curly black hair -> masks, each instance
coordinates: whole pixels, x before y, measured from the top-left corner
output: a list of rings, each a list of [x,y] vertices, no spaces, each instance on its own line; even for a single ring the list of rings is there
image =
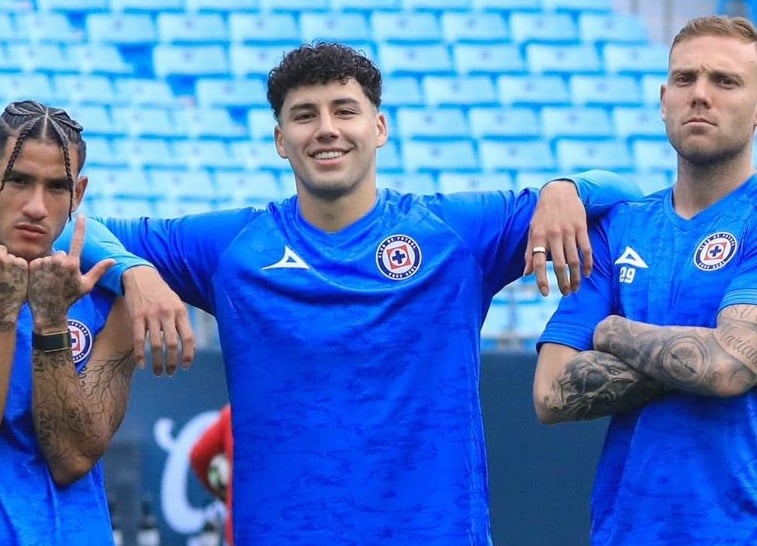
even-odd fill
[[[86,144],[81,135],[82,126],[70,117],[67,112],[61,109],[47,106],[35,101],[28,100],[9,103],[0,116],[0,157],[3,153],[9,138],[14,137],[16,141],[10,155],[0,183],[1,192],[26,139],[43,140],[50,140],[59,144],[63,152],[66,175],[70,193],[69,217],[73,207],[73,194],[74,182],[71,165],[70,146],[74,146],[77,151],[77,170],[80,171],[86,159]]]
[[[304,44],[286,54],[279,65],[270,71],[268,76],[267,97],[277,121],[286,96],[289,91],[301,86],[329,83],[335,81],[345,82],[351,78],[355,79],[361,86],[366,96],[376,107],[380,107],[381,99],[382,76],[376,65],[361,52],[339,43],[318,42],[310,44]]]

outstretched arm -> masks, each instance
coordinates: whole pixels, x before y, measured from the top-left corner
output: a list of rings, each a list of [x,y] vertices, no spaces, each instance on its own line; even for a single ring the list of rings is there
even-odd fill
[[[564,345],[545,343],[541,348],[538,359],[533,392],[535,409],[539,419],[546,423],[594,419],[624,412],[645,404],[665,392],[664,384],[636,370],[610,354],[592,350],[580,352]]]
[[[719,313],[716,328],[664,326],[655,326],[612,315],[602,321],[595,330],[594,343],[596,349],[609,353],[622,360],[639,372],[653,378],[670,388],[701,394],[726,397],[739,395],[754,387],[757,383],[757,305],[742,305],[729,305]]]

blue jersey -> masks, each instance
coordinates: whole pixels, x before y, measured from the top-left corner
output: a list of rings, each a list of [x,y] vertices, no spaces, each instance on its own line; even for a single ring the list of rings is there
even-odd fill
[[[593,544],[618,546],[711,544],[736,545],[757,544],[757,394],[754,389],[740,396],[723,398],[673,392],[639,409],[612,417],[595,479],[592,524]],[[757,304],[757,179],[753,178],[726,197],[689,220],[679,217],[672,207],[672,188],[652,195],[640,202],[618,205],[593,234],[594,272],[577,294],[563,299],[540,341],[558,343],[582,350],[591,349],[593,328],[604,316],[615,314],[655,325],[715,327],[719,310],[733,304]]]
[[[373,211],[352,225],[333,235],[314,228],[300,214],[296,197],[260,210],[220,211],[176,219],[106,220],[107,225],[129,250],[150,260],[185,301],[213,313],[217,319],[234,415],[234,515],[236,544],[261,546],[362,544],[480,546],[491,544],[484,435],[478,388],[480,329],[493,295],[522,274],[529,221],[537,203],[537,192],[409,196],[382,189]]]
[[[98,462],[90,472],[71,485],[59,486],[55,484],[36,438],[31,407],[32,403],[32,362],[31,345],[32,317],[28,305],[24,305],[20,313],[14,362],[11,374],[9,392],[0,432],[0,451],[3,455],[0,467],[0,544],[11,546],[31,546],[70,545],[99,546],[113,543],[108,506],[104,487],[102,463]],[[86,367],[96,336],[104,326],[112,304],[112,296],[96,288],[92,293],[76,302],[68,312],[74,363],[79,373]]]

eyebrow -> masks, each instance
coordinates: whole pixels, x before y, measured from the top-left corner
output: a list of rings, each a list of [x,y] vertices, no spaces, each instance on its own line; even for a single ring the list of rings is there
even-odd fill
[[[348,97],[349,98],[342,98],[333,100],[330,104],[330,106],[359,105],[359,101],[356,99]],[[293,105],[289,108],[289,112],[294,111],[312,109],[316,108],[316,104],[312,102],[305,102],[301,103],[297,103]]]
[[[16,168],[12,168],[7,174],[3,180],[7,180],[11,178],[15,178],[25,180],[32,180],[35,178],[32,174],[17,170]],[[64,184],[68,185],[69,182],[67,176],[56,178],[46,180],[45,182],[49,184]]]

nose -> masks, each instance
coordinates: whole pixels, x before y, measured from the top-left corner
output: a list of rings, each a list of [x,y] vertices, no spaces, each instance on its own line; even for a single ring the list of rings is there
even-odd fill
[[[331,115],[327,114],[323,114],[318,118],[319,120],[316,135],[318,139],[332,139],[338,137],[338,132],[334,123],[334,120]]]
[[[34,185],[29,191],[23,206],[23,212],[29,219],[38,220],[45,218],[47,215],[47,209],[45,199],[45,193],[43,185]]]
[[[706,78],[698,78],[692,88],[692,105],[702,105],[709,106],[710,102],[709,93],[709,83]]]

